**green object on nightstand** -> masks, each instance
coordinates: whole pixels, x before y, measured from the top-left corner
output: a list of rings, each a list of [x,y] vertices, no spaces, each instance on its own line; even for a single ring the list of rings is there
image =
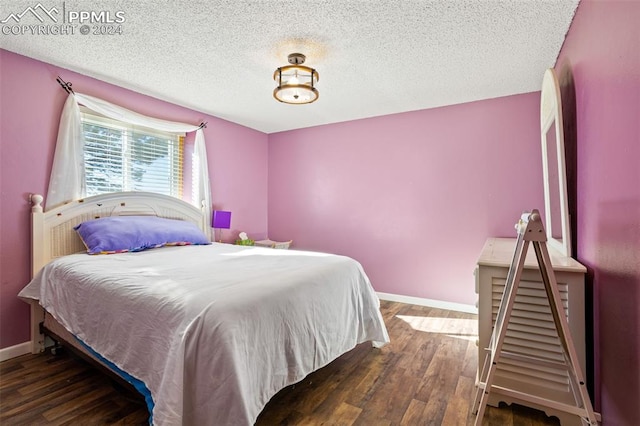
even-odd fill
[[[244,239],[246,240],[238,239],[235,242],[236,245],[251,246],[255,245],[254,244],[254,240],[250,239]]]

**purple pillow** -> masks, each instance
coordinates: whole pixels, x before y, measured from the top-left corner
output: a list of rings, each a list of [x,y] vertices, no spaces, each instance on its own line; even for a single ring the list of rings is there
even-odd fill
[[[210,244],[209,240],[199,228],[192,222],[162,218],[151,216],[112,216],[84,222],[73,228],[78,232],[89,254],[108,254],[140,251],[151,248],[161,247],[167,245],[199,245]]]

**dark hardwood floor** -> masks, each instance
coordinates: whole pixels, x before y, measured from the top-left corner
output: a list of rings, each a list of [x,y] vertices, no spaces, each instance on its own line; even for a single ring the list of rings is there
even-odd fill
[[[376,350],[369,344],[360,345],[324,368],[310,375],[298,384],[286,388],[273,397],[261,414],[256,424],[260,426],[275,425],[462,425],[473,424],[475,417],[469,412],[475,390],[474,386],[477,362],[476,329],[477,320],[475,315],[399,303],[383,301],[381,309],[393,343]],[[86,363],[63,351],[59,356],[48,354],[26,355],[0,363],[0,425],[140,425],[148,423],[148,414],[140,396],[121,387]],[[498,408],[488,407],[483,424],[523,426],[558,425],[557,419],[547,417],[541,412],[513,405]]]

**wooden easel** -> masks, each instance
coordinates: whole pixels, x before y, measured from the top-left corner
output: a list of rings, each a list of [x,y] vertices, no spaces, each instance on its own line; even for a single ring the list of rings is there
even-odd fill
[[[572,338],[570,334],[568,322],[562,304],[557,284],[546,245],[547,238],[538,210],[534,210],[530,213],[524,213],[516,226],[518,233],[517,241],[491,338],[478,384],[472,408],[476,416],[475,426],[481,425],[490,394],[494,390],[499,390],[501,394],[579,416],[583,425],[598,425],[596,415],[593,410]],[[564,357],[564,362],[555,362],[541,359],[531,356],[511,353],[503,350],[503,345],[518,290],[528,248],[529,242],[533,244],[542,279]],[[493,384],[495,373],[502,358],[519,360],[538,365],[560,368],[567,371],[575,405],[567,404],[499,386]]]

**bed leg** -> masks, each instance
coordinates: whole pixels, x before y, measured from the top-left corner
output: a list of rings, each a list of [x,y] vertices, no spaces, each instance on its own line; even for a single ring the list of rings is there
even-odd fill
[[[39,305],[37,301],[30,302],[31,324],[31,352],[34,354],[38,354],[44,351],[45,347],[45,337],[41,329],[41,324],[44,320],[44,309]]]
[[[55,346],[51,347],[51,353],[53,356],[57,356],[63,353],[63,351],[64,347],[57,341],[54,341],[54,345]]]

